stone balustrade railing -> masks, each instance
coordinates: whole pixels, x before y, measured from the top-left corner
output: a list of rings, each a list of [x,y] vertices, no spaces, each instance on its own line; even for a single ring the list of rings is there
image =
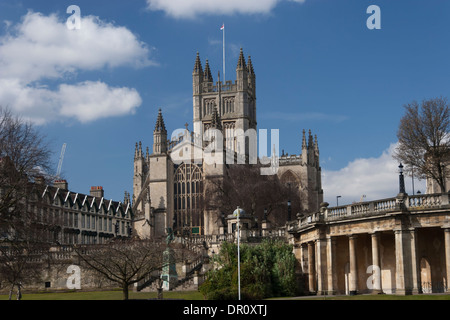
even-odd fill
[[[322,205],[321,211],[305,217],[299,217],[297,220],[288,222],[288,230],[303,228],[319,222],[328,222],[340,220],[349,219],[379,215],[391,214],[397,212],[410,211],[408,212],[433,210],[449,206],[449,193],[444,193],[440,194],[427,194],[410,196],[406,194],[391,198],[357,203],[329,208],[327,204]]]

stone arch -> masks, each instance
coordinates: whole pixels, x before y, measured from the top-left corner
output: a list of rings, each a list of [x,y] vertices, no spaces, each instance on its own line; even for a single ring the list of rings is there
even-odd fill
[[[432,281],[431,266],[427,258],[426,257],[422,257],[419,264],[420,268],[420,277],[422,292],[425,293],[432,293]]]
[[[296,176],[298,175],[294,174],[292,170],[289,169],[283,173],[282,174],[280,178],[280,180],[282,183],[289,184],[294,187],[299,187],[301,186],[300,179]]]

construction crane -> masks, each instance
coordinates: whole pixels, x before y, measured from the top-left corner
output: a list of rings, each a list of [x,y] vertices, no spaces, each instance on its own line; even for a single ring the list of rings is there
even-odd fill
[[[64,143],[61,150],[61,153],[57,169],[56,175],[56,179],[59,179],[61,172],[64,156],[66,148],[66,143]]]

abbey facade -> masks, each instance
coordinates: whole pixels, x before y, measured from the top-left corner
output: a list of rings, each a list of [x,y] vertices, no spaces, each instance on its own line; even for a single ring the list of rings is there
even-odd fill
[[[138,236],[145,238],[165,236],[168,228],[173,228],[174,232],[193,235],[214,235],[223,231],[223,223],[217,217],[230,214],[205,209],[203,198],[211,179],[223,179],[225,167],[231,163],[250,163],[255,156],[256,145],[251,138],[257,129],[256,78],[251,57],[246,60],[241,49],[236,69],[236,80],[221,82],[219,73],[217,81],[213,80],[208,60],[203,68],[198,52],[195,61],[193,73],[193,131],[189,131],[187,123],[185,131],[169,140],[163,116],[162,109],[158,113],[153,134],[153,147],[144,152],[141,142],[137,143],[135,149],[132,205],[134,216],[134,229]],[[272,163],[277,163],[275,172],[283,182],[299,189],[304,210],[308,212],[316,212],[323,201],[323,196],[317,137],[313,137],[310,130],[307,135],[303,129],[300,155],[276,155],[272,152]],[[204,157],[205,151],[210,150],[213,145],[215,150],[223,150],[223,154],[208,162]],[[220,133],[211,136],[211,132]]]

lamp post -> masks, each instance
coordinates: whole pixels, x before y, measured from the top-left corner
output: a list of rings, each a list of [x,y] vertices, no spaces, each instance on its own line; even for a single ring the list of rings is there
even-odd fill
[[[399,193],[404,194],[402,193],[406,193],[405,190],[405,186],[403,172],[403,166],[400,162],[399,169]]]
[[[238,259],[238,300],[241,300],[240,279],[240,221],[239,223],[240,209],[238,205],[236,210],[235,210],[234,214],[237,218],[237,241]]]

